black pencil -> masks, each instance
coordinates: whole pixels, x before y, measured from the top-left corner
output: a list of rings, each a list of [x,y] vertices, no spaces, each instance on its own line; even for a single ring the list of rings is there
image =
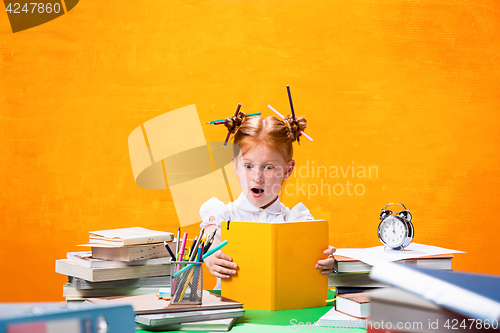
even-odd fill
[[[292,100],[290,89],[288,84],[287,86],[286,85],[290,104],[293,120],[295,120],[295,116]],[[297,141],[300,146],[300,139],[301,138],[297,137]]]

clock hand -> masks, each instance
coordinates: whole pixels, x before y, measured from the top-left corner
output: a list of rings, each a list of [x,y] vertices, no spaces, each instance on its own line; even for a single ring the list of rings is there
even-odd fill
[[[395,233],[395,229],[394,222],[395,224],[394,220],[392,224],[393,228],[393,233]]]

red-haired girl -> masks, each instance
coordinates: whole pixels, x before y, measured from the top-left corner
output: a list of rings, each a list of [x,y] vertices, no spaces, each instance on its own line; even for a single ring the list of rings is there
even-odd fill
[[[290,177],[295,166],[292,143],[299,137],[308,124],[303,117],[293,118],[289,115],[283,120],[270,116],[265,119],[259,116],[247,117],[242,111],[236,116],[229,119],[225,125],[234,137],[233,156],[232,160],[242,191],[238,199],[226,205],[216,198],[212,198],[203,204],[200,210],[202,221],[200,227],[205,230],[205,234],[210,234],[220,226],[221,222],[229,220],[271,222],[304,221],[314,219],[304,204],[300,203],[290,209],[280,202],[279,196],[286,179]],[[216,289],[220,289],[220,278],[227,278],[236,273],[237,265],[228,254],[219,251],[214,255],[208,257],[205,262],[211,273],[218,278]],[[322,274],[332,274],[334,260],[332,255],[335,251],[335,247],[330,247],[323,252],[328,258],[317,262],[315,268],[320,269]],[[214,246],[220,243],[220,229],[214,240]]]

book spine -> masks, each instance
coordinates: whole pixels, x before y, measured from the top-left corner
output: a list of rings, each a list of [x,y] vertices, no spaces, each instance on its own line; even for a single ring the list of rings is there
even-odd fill
[[[98,259],[118,261],[131,261],[131,253],[133,250],[128,247],[118,247],[114,248],[98,247],[92,247],[92,257]]]
[[[385,262],[374,266],[370,274],[371,278],[397,287],[420,296],[439,305],[465,315],[471,318],[493,321],[500,319],[500,303],[443,280],[437,278],[404,266],[389,262]]]

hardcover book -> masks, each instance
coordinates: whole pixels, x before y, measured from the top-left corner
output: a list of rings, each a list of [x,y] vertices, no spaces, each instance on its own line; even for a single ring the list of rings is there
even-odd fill
[[[328,283],[328,275],[323,275],[315,266],[318,260],[328,258],[323,252],[328,248],[328,222],[323,219],[313,221],[287,222],[243,222],[237,221],[223,222],[221,227],[222,240],[228,240],[228,245],[223,248],[223,252],[231,256],[234,262],[238,264],[237,274],[221,281],[221,292],[223,296],[243,302],[248,309],[281,310],[317,307],[326,305]]]

